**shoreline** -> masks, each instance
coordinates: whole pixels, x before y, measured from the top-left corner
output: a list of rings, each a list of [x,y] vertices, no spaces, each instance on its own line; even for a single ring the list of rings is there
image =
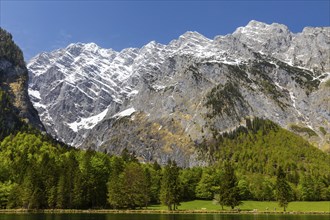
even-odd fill
[[[285,212],[281,211],[245,211],[247,210],[240,211],[232,210],[234,211],[228,210],[177,210],[173,211],[163,210],[143,209],[133,210],[125,210],[103,209],[89,209],[85,210],[73,209],[44,209],[40,210],[32,209],[0,209],[0,214],[8,214],[31,213],[35,213],[58,214],[71,214],[69,213],[76,214],[108,214],[106,213],[113,214],[271,214],[302,215],[306,214],[313,215],[330,215],[330,211],[289,211]]]

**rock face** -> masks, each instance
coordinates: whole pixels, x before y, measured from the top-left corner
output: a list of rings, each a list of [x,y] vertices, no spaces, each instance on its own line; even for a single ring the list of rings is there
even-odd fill
[[[1,106],[2,107],[6,106],[6,109],[1,109],[1,123],[4,127],[0,130],[4,130],[13,128],[14,124],[19,124],[18,120],[22,119],[24,121],[28,123],[41,130],[45,130],[38,116],[38,112],[34,108],[30,100],[28,93],[28,71],[25,65],[23,57],[22,52],[12,40],[12,36],[7,32],[0,28],[0,91],[3,95],[3,102]],[[8,116],[4,116],[6,111]],[[7,111],[9,107],[11,111]],[[6,99],[6,104],[4,103]]]
[[[330,76],[330,28],[305,28],[302,33],[292,34],[285,25],[277,24],[270,25],[252,20],[247,26],[238,28],[233,34],[218,36],[211,40],[196,32],[188,32],[166,45],[151,42],[140,49],[130,48],[117,52],[110,49],[103,49],[94,44],[71,44],[66,48],[38,55],[31,60],[28,65],[30,77],[29,94],[48,132],[60,140],[79,148],[90,148],[119,154],[125,147],[130,151],[134,151],[139,158],[145,161],[155,160],[164,164],[168,158],[174,159],[182,166],[192,166],[206,163],[200,158],[198,147],[205,140],[210,141],[218,133],[230,131],[243,124],[244,118],[249,117],[268,118],[284,127],[299,133],[321,148],[329,148],[330,118]]]

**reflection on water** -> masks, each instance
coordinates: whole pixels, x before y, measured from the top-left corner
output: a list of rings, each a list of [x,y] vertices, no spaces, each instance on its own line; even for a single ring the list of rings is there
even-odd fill
[[[193,214],[0,214],[0,220],[330,220],[330,215],[294,215],[254,214]]]

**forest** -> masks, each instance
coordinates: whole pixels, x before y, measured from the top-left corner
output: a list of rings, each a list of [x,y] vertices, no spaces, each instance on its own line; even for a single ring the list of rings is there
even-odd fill
[[[278,169],[282,170],[281,178],[285,181],[287,201],[313,201],[330,200],[330,156],[310,145],[300,137],[267,120],[257,119],[247,121],[247,128],[238,128],[234,133],[218,135],[215,143],[204,143],[204,148],[208,145],[213,156],[211,165],[207,167],[182,168],[177,166],[175,162],[169,160],[166,165],[160,166],[157,162],[149,163],[142,163],[137,160],[134,153],[126,149],[118,156],[87,150],[78,150],[55,141],[49,137],[32,128],[25,128],[4,138],[0,143],[0,208],[6,209],[13,208],[40,209],[98,209],[102,208],[121,209],[135,209],[161,203],[167,206],[170,210],[178,208],[181,201],[188,201],[196,199],[213,200],[218,200],[220,205],[234,206],[239,205],[241,200],[275,201],[279,199],[278,188]],[[232,186],[233,195],[227,195],[225,189]],[[226,198],[234,197],[235,201],[224,201],[224,194]]]

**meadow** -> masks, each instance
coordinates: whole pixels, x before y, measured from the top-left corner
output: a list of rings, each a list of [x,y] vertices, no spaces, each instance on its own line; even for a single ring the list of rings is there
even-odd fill
[[[296,202],[290,202],[287,209],[287,212],[326,212],[330,213],[330,201],[298,201]],[[277,201],[243,201],[243,204],[238,207],[242,211],[251,211],[255,210],[259,212],[282,212],[283,208],[279,207]],[[179,210],[198,210],[213,211],[217,211],[221,210],[221,206],[217,204],[213,201],[207,200],[193,200],[195,201],[181,202],[180,207],[179,205]],[[153,205],[148,209],[165,210],[168,208],[165,206],[157,205]],[[231,208],[225,206],[223,211],[231,211]]]

